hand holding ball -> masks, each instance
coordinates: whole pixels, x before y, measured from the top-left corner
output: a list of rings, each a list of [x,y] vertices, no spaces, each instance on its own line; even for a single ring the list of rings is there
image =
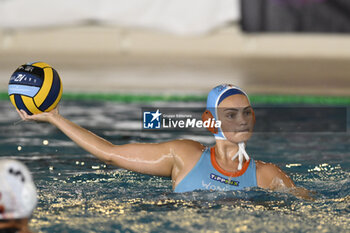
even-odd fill
[[[62,95],[62,84],[57,71],[47,64],[42,62],[37,62],[33,63],[28,63],[18,67],[11,77],[8,88],[8,92],[11,102],[17,109],[26,111],[30,115],[51,111],[56,107],[60,100]]]

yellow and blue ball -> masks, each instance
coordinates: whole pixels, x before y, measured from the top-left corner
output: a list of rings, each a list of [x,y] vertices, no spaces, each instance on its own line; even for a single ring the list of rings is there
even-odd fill
[[[9,96],[12,103],[17,109],[26,111],[30,115],[51,111],[56,107],[60,100],[62,95],[62,85],[61,80],[56,70],[49,65],[43,62],[26,63],[18,67],[12,75],[9,82],[8,91]]]

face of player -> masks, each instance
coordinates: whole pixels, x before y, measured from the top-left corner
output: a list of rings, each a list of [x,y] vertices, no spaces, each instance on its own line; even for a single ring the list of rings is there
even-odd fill
[[[248,140],[251,136],[253,131],[255,121],[254,117],[254,113],[252,108],[246,96],[241,94],[238,94],[227,97],[218,105],[217,112],[218,118],[221,122],[221,128],[226,138],[230,141],[235,143],[244,142]]]

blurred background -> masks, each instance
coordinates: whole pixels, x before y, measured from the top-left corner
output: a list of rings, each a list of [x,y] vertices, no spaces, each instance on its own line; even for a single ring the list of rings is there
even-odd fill
[[[346,0],[170,0],[77,0],[73,1],[63,0],[0,0],[0,90],[5,96],[9,79],[12,73],[19,65],[33,61],[45,61],[58,70],[64,85],[64,93],[154,93],[166,95],[171,94],[204,94],[217,84],[232,83],[244,88],[249,94],[340,96],[349,96],[350,90],[350,2]]]

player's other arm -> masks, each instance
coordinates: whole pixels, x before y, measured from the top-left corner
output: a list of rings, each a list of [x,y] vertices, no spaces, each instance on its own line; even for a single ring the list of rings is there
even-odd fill
[[[312,199],[310,196],[310,192],[306,189],[301,187],[297,187],[289,176],[280,169],[277,165],[270,163],[265,163],[257,160],[257,183],[258,187],[259,187],[276,191],[289,192],[293,194],[298,197],[306,199]]]

